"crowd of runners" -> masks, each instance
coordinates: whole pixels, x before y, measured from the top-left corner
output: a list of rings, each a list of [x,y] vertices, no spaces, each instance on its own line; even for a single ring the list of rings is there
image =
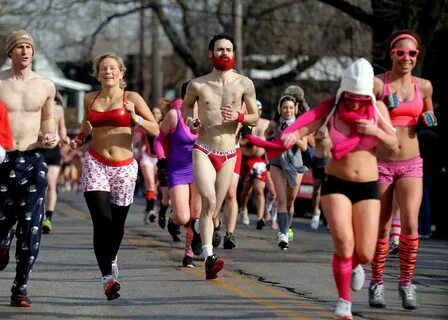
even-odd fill
[[[256,97],[256,88],[251,80],[233,69],[236,48],[232,37],[225,34],[214,35],[209,44],[208,53],[213,69],[210,73],[184,83],[176,100],[161,100],[160,105],[149,107],[139,93],[126,90],[125,75],[126,68],[121,58],[110,51],[99,55],[92,60],[93,75],[101,85],[99,90],[86,94],[84,101],[84,117],[77,135],[69,139],[64,121],[63,100],[51,81],[32,71],[31,66],[36,46],[29,32],[22,30],[9,33],[6,43],[6,52],[12,63],[11,69],[0,72],[0,161],[0,271],[8,265],[12,240],[16,234],[16,276],[11,289],[11,306],[31,307],[27,289],[28,278],[38,254],[41,234],[53,232],[53,213],[57,211],[57,192],[75,190],[83,193],[92,219],[94,252],[100,272],[105,295],[109,301],[118,298],[121,285],[118,281],[118,258],[127,214],[136,194],[142,194],[146,202],[141,223],[165,228],[175,242],[185,241],[184,267],[194,267],[204,259],[205,279],[216,279],[224,266],[224,260],[215,254],[215,248],[238,249],[237,221],[257,229],[270,228],[278,230],[278,237],[271,242],[280,250],[287,251],[295,237],[292,222],[294,205],[305,171],[313,174],[313,211],[309,227],[316,231],[322,223],[321,211],[326,218],[334,246],[332,268],[338,297],[334,316],[343,319],[352,319],[350,290],[361,291],[365,278],[363,264],[372,264],[372,278],[368,289],[370,306],[384,308],[386,304],[382,277],[387,253],[398,254],[401,274],[398,289],[404,309],[418,309],[415,287],[412,282],[419,242],[418,218],[423,192],[423,168],[416,131],[417,123],[431,128],[437,124],[433,111],[431,82],[411,75],[419,54],[420,38],[412,32],[404,30],[393,33],[387,42],[392,68],[384,74],[374,75],[372,65],[363,58],[355,60],[345,71],[335,95],[310,108],[301,87],[293,85],[278,93],[278,101],[272,119],[263,118],[270,113]]]

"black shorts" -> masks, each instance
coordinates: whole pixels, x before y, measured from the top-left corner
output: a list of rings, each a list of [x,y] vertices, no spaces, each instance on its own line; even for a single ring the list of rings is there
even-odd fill
[[[54,147],[56,148],[50,149],[43,149],[43,148],[39,150],[40,152],[43,156],[45,160],[45,162],[48,166],[52,165],[59,166],[61,165],[61,158],[60,147],[58,146]]]
[[[338,178],[334,176],[330,175],[326,175],[323,181],[321,191],[321,196],[338,193],[347,196],[353,204],[360,201],[364,200],[373,199],[380,200],[378,185],[378,181],[360,182],[354,182]]]
[[[311,167],[314,180],[315,179],[324,179],[325,175],[325,166],[328,164],[329,160],[327,159],[322,159],[315,156],[312,159]]]

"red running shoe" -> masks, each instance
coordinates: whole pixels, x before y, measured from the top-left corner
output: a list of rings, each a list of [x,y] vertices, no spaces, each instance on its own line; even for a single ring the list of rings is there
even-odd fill
[[[14,292],[11,296],[10,306],[13,307],[31,307],[31,302],[27,295],[25,294],[14,294]]]
[[[207,279],[215,279],[218,277],[218,273],[223,269],[224,265],[224,260],[218,257],[217,257],[215,253],[214,255],[207,257],[205,264],[206,278]]]
[[[120,296],[118,292],[119,291],[121,287],[119,282],[111,276],[104,276],[102,280],[104,288],[104,291],[107,298],[107,300],[113,300],[119,298]]]

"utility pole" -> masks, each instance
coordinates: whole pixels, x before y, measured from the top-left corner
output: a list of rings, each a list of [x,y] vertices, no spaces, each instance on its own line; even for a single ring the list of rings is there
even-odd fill
[[[159,98],[163,96],[163,61],[160,50],[159,27],[159,23],[158,18],[155,12],[153,10],[152,17],[152,24],[151,28],[152,30],[152,54],[151,58],[152,70],[152,76],[151,105],[155,106],[159,104]]]
[[[242,72],[243,64],[243,39],[242,41],[243,33],[243,9],[242,0],[234,0],[232,6],[233,4],[233,24],[234,28],[233,33],[235,44],[237,49],[236,54],[236,59],[235,68],[238,72]]]

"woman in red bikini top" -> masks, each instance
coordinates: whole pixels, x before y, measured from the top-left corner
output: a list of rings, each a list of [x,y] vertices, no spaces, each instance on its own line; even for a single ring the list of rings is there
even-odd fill
[[[118,292],[121,287],[117,280],[118,271],[117,262],[117,255],[123,236],[126,217],[132,202],[137,175],[138,165],[133,157],[132,138],[134,126],[139,126],[152,136],[157,136],[159,132],[159,127],[147,104],[138,93],[124,90],[125,85],[123,80],[125,68],[122,60],[113,53],[105,53],[93,59],[93,69],[95,77],[101,82],[101,91],[87,93],[84,100],[85,112],[80,132],[71,143],[71,148],[76,149],[84,143],[86,136],[90,133],[92,137],[92,142],[84,157],[80,190],[83,191],[92,219],[94,231],[94,250],[101,274],[104,292],[108,300],[116,299],[120,296]]]

